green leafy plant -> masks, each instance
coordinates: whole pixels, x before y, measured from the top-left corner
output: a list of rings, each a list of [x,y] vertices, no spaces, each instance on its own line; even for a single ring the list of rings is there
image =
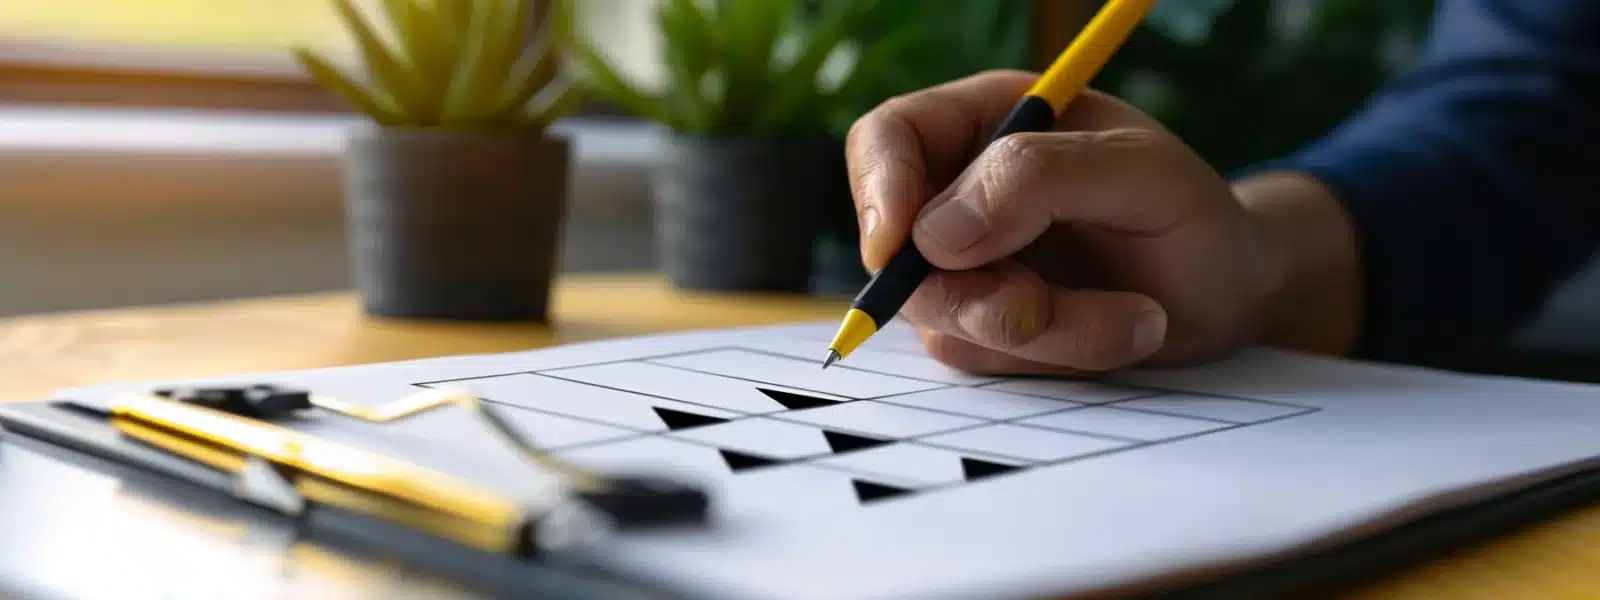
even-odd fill
[[[852,100],[858,103],[832,126],[841,136],[855,120],[886,99],[993,69],[1006,68],[1030,69],[1030,18],[1033,7],[1031,2],[983,0],[878,0],[861,36],[864,44],[875,44],[878,40],[902,37],[904,45],[895,64],[879,70],[869,88]]]
[[[1156,3],[1143,24],[1092,85],[1130,101],[1174,130],[1220,169],[1230,171],[1288,153],[1328,131],[1365,103],[1373,91],[1407,65],[1433,14],[1436,1],[1372,2],[1365,0],[1170,0]],[[1029,67],[1028,47],[1031,3],[984,0],[881,0],[866,40],[901,26],[923,29],[905,59],[887,69],[856,114],[889,97],[994,68]]]
[[[578,30],[575,14],[567,11],[562,19],[565,44],[584,71],[590,90],[633,115],[660,123],[678,131],[705,134],[772,135],[824,135],[840,113],[860,104],[860,98],[875,91],[876,82],[893,67],[915,32],[910,29],[880,38],[868,47],[856,42],[880,0],[829,0],[806,2],[799,0],[662,0],[654,15],[661,37],[666,82],[661,91],[650,90],[624,76]],[[843,76],[829,77],[831,67],[845,65]]]
[[[383,126],[539,130],[572,112],[583,99],[583,88],[563,75],[563,55],[549,20],[555,0],[382,0],[382,16],[387,17],[387,36],[349,0],[332,0],[339,18],[352,36],[369,79],[365,86],[337,68],[331,60],[307,47],[295,47],[292,52],[303,68],[321,84]]]

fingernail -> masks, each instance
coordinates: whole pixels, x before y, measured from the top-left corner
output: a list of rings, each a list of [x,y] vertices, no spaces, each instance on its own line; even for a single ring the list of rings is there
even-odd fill
[[[986,232],[987,225],[983,218],[960,197],[954,197],[935,207],[920,219],[919,226],[934,242],[952,252],[966,249],[979,241]]]
[[[1047,298],[1035,293],[1028,286],[1006,285],[1004,279],[999,279],[994,284],[1004,286],[985,295],[980,299],[966,303],[958,317],[958,323],[964,332],[976,341],[1003,348],[1022,346],[1035,340],[1041,328],[1040,319],[1041,303]]]
[[[1025,337],[1030,338],[1037,334],[1038,330],[1038,318],[1033,306],[1025,306],[1021,311],[1018,317],[1018,327],[1021,334]]]
[[[1166,324],[1166,318],[1163,312],[1156,311],[1142,314],[1134,324],[1133,337],[1134,352],[1141,358],[1149,356],[1158,350],[1164,340]]]
[[[862,235],[870,237],[878,226],[880,221],[880,216],[878,210],[872,206],[868,206],[861,211],[860,218],[860,224]]]

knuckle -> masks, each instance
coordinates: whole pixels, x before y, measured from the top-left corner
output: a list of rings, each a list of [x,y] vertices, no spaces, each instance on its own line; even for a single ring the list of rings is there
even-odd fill
[[[1110,148],[1144,150],[1160,147],[1166,142],[1166,138],[1154,130],[1143,128],[1117,128],[1100,131],[1092,132],[1087,136],[1090,142]]]
[[[902,306],[900,313],[902,317],[916,325],[926,329],[937,331],[952,329],[967,302],[966,296],[945,283],[943,275],[935,274],[928,277]]]
[[[917,109],[926,102],[927,91],[921,90],[892,96],[867,113],[858,123],[872,119],[882,121],[891,120],[906,121],[909,115],[921,112]]]
[[[1060,145],[1047,134],[1031,133],[1018,133],[1002,138],[994,143],[977,169],[974,184],[979,193],[973,194],[975,208],[985,214],[997,214],[1006,212],[1015,204],[1027,198],[1038,195],[1037,191],[1059,169],[1055,168],[1062,154]]]
[[[1054,161],[1058,144],[1052,143],[1053,135],[1048,133],[1028,132],[1019,132],[1007,136],[995,142],[992,153],[991,161],[1006,165],[1009,169],[1025,172],[1034,172],[1043,167],[1047,167]]]
[[[966,295],[947,283],[943,277],[935,277],[931,278],[934,306],[941,323],[948,324],[957,322],[968,303],[968,299]]]
[[[1037,78],[1038,74],[1024,70],[1011,68],[990,68],[971,75],[970,80],[981,86],[1003,83],[1009,83],[1024,80],[1029,80]]]
[[[893,210],[906,203],[916,202],[919,183],[925,179],[925,168],[919,153],[922,145],[918,139],[915,126],[902,115],[892,111],[861,118],[853,124],[846,141],[846,167],[856,204],[860,206],[871,204],[894,204]]]

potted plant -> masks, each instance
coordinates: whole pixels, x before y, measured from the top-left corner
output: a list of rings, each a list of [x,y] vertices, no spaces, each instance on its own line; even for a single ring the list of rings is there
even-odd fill
[[[655,91],[625,77],[577,30],[574,14],[564,12],[565,45],[583,71],[589,90],[627,112],[662,125],[666,143],[653,181],[657,241],[662,267],[671,285],[687,289],[797,292],[808,289],[813,269],[813,248],[829,211],[852,204],[841,139],[832,126],[842,111],[854,108],[902,45],[894,38],[864,48],[853,42],[873,10],[874,0],[726,0],[708,4],[692,0],[662,0],[653,16],[661,35],[665,86]],[[807,19],[805,10],[818,5],[821,13]]]
[[[570,144],[548,130],[552,122],[572,112],[581,99],[581,88],[565,77],[554,28],[549,26],[553,5],[536,0],[384,0],[380,16],[386,18],[387,36],[349,0],[333,0],[337,13],[352,35],[367,77],[361,83],[314,50],[297,46],[292,54],[317,81],[362,112],[370,122],[350,133],[345,152],[345,209],[354,279],[366,313],[388,317],[454,320],[547,321],[550,289],[558,259],[569,184]]]

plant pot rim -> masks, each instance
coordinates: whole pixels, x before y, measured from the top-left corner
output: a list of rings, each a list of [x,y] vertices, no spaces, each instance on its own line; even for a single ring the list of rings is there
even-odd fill
[[[356,139],[403,139],[437,141],[499,140],[512,142],[547,143],[568,144],[570,136],[551,126],[538,131],[484,128],[459,128],[455,127],[399,125],[395,126],[383,125],[368,122],[352,126],[349,130],[350,137]]]
[[[773,134],[754,132],[701,132],[681,130],[663,127],[660,130],[665,138],[676,143],[728,145],[775,146],[820,145],[838,146],[844,143],[844,137],[833,133],[819,132],[812,134]]]

